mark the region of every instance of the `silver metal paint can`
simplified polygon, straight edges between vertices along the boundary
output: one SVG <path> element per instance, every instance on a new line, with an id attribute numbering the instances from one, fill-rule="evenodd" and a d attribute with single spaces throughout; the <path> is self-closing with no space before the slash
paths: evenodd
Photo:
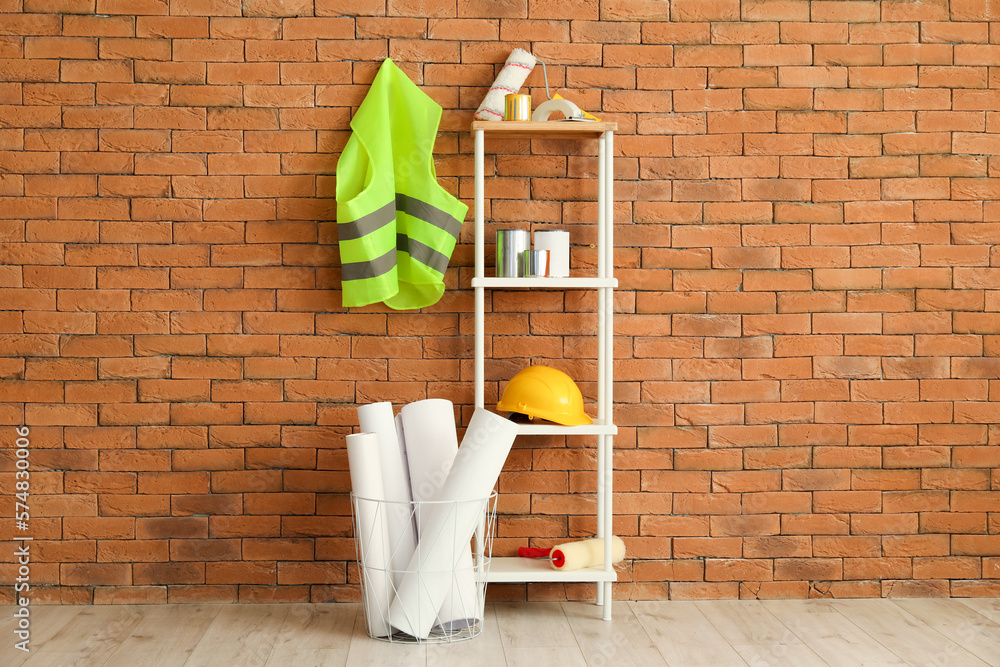
<path id="1" fill-rule="evenodd" d="M 519 269 L 524 251 L 530 249 L 530 234 L 527 230 L 519 229 L 497 229 L 496 234 L 496 277 L 518 277 L 522 275 Z"/>
<path id="2" fill-rule="evenodd" d="M 525 277 L 547 277 L 549 274 L 549 262 L 550 254 L 548 250 L 525 250 L 522 255 L 522 275 Z"/>

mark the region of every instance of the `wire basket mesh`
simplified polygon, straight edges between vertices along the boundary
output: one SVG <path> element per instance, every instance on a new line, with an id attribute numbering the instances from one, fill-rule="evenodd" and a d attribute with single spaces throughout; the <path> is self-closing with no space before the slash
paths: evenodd
<path id="1" fill-rule="evenodd" d="M 485 606 L 485 596 L 494 532 L 497 493 L 493 492 L 488 498 L 450 501 L 390 501 L 366 498 L 351 494 L 356 552 L 362 583 L 362 597 L 369 637 L 383 641 L 407 643 L 449 643 L 473 638 L 482 631 Z"/>

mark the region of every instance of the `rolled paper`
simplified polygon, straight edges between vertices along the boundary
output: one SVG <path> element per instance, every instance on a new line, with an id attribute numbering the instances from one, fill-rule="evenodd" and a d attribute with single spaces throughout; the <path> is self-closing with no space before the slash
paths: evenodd
<path id="1" fill-rule="evenodd" d="M 517 93 L 532 70 L 536 62 L 535 57 L 524 49 L 515 48 L 508 57 L 504 66 L 474 115 L 475 120 L 504 120 L 505 104 L 506 95 Z"/>
<path id="2" fill-rule="evenodd" d="M 395 420 L 395 426 L 398 440 L 399 448 L 402 454 L 402 462 L 406 477 L 406 486 L 409 499 L 412 501 L 412 489 L 410 485 L 408 459 L 406 452 L 405 438 L 403 428 L 402 417 L 401 413 L 396 415 Z M 414 537 L 414 545 L 416 540 L 417 530 L 415 513 L 411 502 L 409 509 L 410 521 Z"/>
<path id="3" fill-rule="evenodd" d="M 389 569 L 393 584 L 397 586 L 405 568 L 413 554 L 416 542 L 415 528 L 411 514 L 409 475 L 405 458 L 405 445 L 397 430 L 397 424 L 391 405 L 388 401 L 359 406 L 357 410 L 360 428 L 362 432 L 375 434 L 377 438 L 385 502 L 382 507 L 386 520 L 388 532 L 387 550 L 389 555 Z"/>
<path id="4" fill-rule="evenodd" d="M 428 399 L 411 403 L 403 407 L 400 413 L 407 450 L 407 461 L 412 498 L 415 502 L 436 500 L 437 492 L 442 488 L 453 463 L 458 447 L 453 403 L 445 399 Z"/>
<path id="5" fill-rule="evenodd" d="M 407 448 L 407 459 L 410 476 L 411 492 L 416 505 L 417 538 L 422 539 L 432 505 L 419 503 L 438 500 L 459 448 L 452 402 L 445 399 L 428 399 L 408 404 L 400 411 Z M 455 580 L 446 584 L 447 590 L 437 609 L 440 625 L 447 630 L 474 624 L 478 617 L 474 604 L 476 589 L 471 548 L 468 539 L 455 567 Z"/>
<path id="6" fill-rule="evenodd" d="M 382 501 L 384 496 L 378 440 L 375 433 L 360 433 L 346 436 L 351 483 L 355 506 L 355 527 L 364 588 L 365 613 L 369 634 L 374 637 L 388 637 L 392 631 L 388 622 L 390 606 L 394 596 L 392 583 L 388 571 L 388 527 Z"/>
<path id="7" fill-rule="evenodd" d="M 517 424 L 481 408 L 477 407 L 439 496 L 441 501 L 457 501 L 433 504 L 424 517 L 418 545 L 390 609 L 390 616 L 393 626 L 415 637 L 427 638 L 434 624 L 438 610 L 452 586 L 454 570 L 459 568 L 463 553 L 467 553 L 472 535 L 482 523 L 484 504 L 493 490 L 517 434 Z"/>

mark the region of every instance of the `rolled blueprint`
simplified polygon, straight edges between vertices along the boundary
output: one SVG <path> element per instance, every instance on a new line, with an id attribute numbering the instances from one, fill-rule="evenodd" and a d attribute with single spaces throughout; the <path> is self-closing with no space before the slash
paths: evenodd
<path id="1" fill-rule="evenodd" d="M 453 403 L 445 399 L 428 399 L 411 403 L 403 407 L 400 413 L 407 450 L 407 460 L 412 497 L 415 502 L 436 500 L 437 493 L 442 487 L 453 463 L 458 447 Z"/>
<path id="2" fill-rule="evenodd" d="M 439 500 L 441 490 L 452 467 L 458 448 L 453 404 L 445 399 L 428 399 L 405 405 L 400 412 L 408 452 L 407 457 L 412 495 L 415 502 L 418 538 L 422 538 L 428 514 L 433 505 L 425 502 Z M 467 539 L 456 568 L 454 585 L 450 585 L 438 608 L 440 623 L 443 629 L 451 630 L 474 625 L 479 616 L 476 612 L 475 601 L 476 588 L 471 548 Z"/>
<path id="3" fill-rule="evenodd" d="M 358 544 L 364 590 L 365 613 L 369 634 L 374 637 L 387 637 L 392 632 L 388 622 L 390 605 L 393 599 L 393 587 L 387 570 L 388 560 L 388 529 L 382 501 L 384 495 L 378 441 L 375 433 L 360 433 L 346 436 L 351 481 L 355 507 L 355 530 Z"/>
<path id="4" fill-rule="evenodd" d="M 415 528 L 411 515 L 411 494 L 403 440 L 399 437 L 391 402 L 381 402 L 357 407 L 360 431 L 367 433 L 373 433 L 377 436 L 385 503 L 382 504 L 388 530 L 387 550 L 389 557 L 389 568 L 393 585 L 397 587 L 405 568 L 414 552 L 416 540 Z"/>
<path id="5" fill-rule="evenodd" d="M 393 626 L 416 637 L 425 638 L 429 635 L 442 602 L 452 586 L 453 574 L 446 568 L 451 565 L 458 569 L 464 547 L 468 550 L 470 539 L 482 519 L 483 504 L 476 502 L 436 503 L 425 518 L 417 548 L 390 608 L 390 615 Z M 516 424 L 484 409 L 477 407 L 439 497 L 443 501 L 475 501 L 489 496 L 498 478 L 517 434 Z"/>
<path id="6" fill-rule="evenodd" d="M 416 541 L 417 530 L 415 514 L 413 510 L 412 498 L 412 490 L 409 477 L 409 470 L 402 419 L 402 413 L 395 415 L 395 427 L 398 440 L 399 449 L 402 455 L 402 461 L 404 473 L 406 477 L 406 486 L 408 497 L 411 501 L 409 508 L 410 521 L 414 537 L 414 545 Z"/>

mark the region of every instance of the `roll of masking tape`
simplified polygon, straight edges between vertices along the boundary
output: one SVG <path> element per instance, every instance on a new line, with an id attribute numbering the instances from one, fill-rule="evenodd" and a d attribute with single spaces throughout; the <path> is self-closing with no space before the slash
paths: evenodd
<path id="1" fill-rule="evenodd" d="M 593 538 L 584 540 L 563 544 L 553 548 L 549 554 L 551 566 L 557 570 L 568 571 L 577 570 L 589 567 L 604 567 L 604 538 Z M 625 556 L 625 544 L 619 536 L 612 536 L 612 563 L 617 563 L 623 560 Z"/>

